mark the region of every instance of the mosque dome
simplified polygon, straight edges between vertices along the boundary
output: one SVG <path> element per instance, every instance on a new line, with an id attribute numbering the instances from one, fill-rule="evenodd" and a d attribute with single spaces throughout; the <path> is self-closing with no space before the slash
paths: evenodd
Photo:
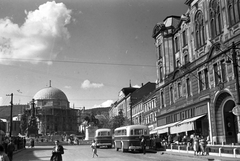
<path id="1" fill-rule="evenodd" d="M 67 97 L 64 92 L 57 88 L 51 87 L 48 87 L 44 88 L 39 91 L 35 94 L 33 98 L 36 100 L 61 100 L 68 101 Z"/>

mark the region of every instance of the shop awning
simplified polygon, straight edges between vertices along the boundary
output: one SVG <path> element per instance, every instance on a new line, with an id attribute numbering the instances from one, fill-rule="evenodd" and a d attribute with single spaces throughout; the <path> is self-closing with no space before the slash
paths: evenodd
<path id="1" fill-rule="evenodd" d="M 192 118 L 186 119 L 180 122 L 174 126 L 170 127 L 170 133 L 173 134 L 184 132 L 189 131 L 195 130 L 194 121 L 195 121 L 200 118 L 201 118 L 207 114 L 205 114 L 203 115 L 197 116 Z"/>
<path id="2" fill-rule="evenodd" d="M 150 134 L 154 134 L 155 133 L 160 134 L 168 132 L 170 130 L 168 128 L 177 124 L 178 123 L 180 122 L 174 122 L 176 123 L 172 123 L 157 127 L 151 131 L 150 130 Z"/>

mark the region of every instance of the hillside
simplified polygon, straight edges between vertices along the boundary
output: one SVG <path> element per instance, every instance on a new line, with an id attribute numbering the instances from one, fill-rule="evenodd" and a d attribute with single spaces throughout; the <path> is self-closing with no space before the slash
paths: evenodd
<path id="1" fill-rule="evenodd" d="M 10 117 L 11 106 L 10 105 L 8 106 L 0 106 L 0 118 L 7 119 Z M 13 109 L 12 113 L 14 117 L 15 116 L 19 114 L 23 113 L 23 112 L 26 107 L 30 107 L 29 106 L 25 104 L 26 105 L 13 105 Z"/>

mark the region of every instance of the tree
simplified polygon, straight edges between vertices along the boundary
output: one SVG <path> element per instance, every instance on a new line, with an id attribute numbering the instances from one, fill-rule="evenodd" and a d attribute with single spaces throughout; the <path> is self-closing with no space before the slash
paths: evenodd
<path id="1" fill-rule="evenodd" d="M 23 136 L 26 132 L 26 130 L 28 126 L 28 115 L 26 111 L 24 111 L 24 113 L 22 115 L 20 123 L 20 132 Z"/>
<path id="2" fill-rule="evenodd" d="M 110 122 L 111 129 L 115 129 L 119 127 L 124 126 L 130 125 L 130 123 L 129 119 L 125 117 L 121 114 L 120 115 L 114 116 Z"/>

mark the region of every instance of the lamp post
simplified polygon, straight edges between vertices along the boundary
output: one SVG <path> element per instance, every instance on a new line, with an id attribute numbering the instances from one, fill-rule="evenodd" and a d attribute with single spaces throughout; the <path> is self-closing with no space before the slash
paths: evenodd
<path id="1" fill-rule="evenodd" d="M 236 49 L 237 49 L 234 42 L 232 44 L 232 57 L 233 61 L 234 75 L 236 82 L 236 89 L 237 95 L 236 106 L 232 109 L 232 113 L 237 116 L 238 126 L 238 132 L 237 137 L 238 137 L 237 139 L 239 143 L 240 141 L 240 96 L 239 81 L 238 65 L 237 56 Z"/>
<path id="2" fill-rule="evenodd" d="M 236 85 L 237 99 L 237 104 L 236 102 L 237 106 L 240 104 L 239 100 L 240 102 L 240 98 L 239 85 L 239 80 L 238 67 L 237 56 L 236 51 L 236 47 L 234 41 L 232 44 L 232 54 L 233 62 L 234 72 L 234 76 L 236 81 Z"/>
<path id="3" fill-rule="evenodd" d="M 10 124 L 9 133 L 9 137 L 11 137 L 12 133 L 12 118 L 13 104 L 13 93 L 5 95 L 7 96 L 11 96 L 11 100 L 10 105 L 11 103 L 10 117 Z"/>

